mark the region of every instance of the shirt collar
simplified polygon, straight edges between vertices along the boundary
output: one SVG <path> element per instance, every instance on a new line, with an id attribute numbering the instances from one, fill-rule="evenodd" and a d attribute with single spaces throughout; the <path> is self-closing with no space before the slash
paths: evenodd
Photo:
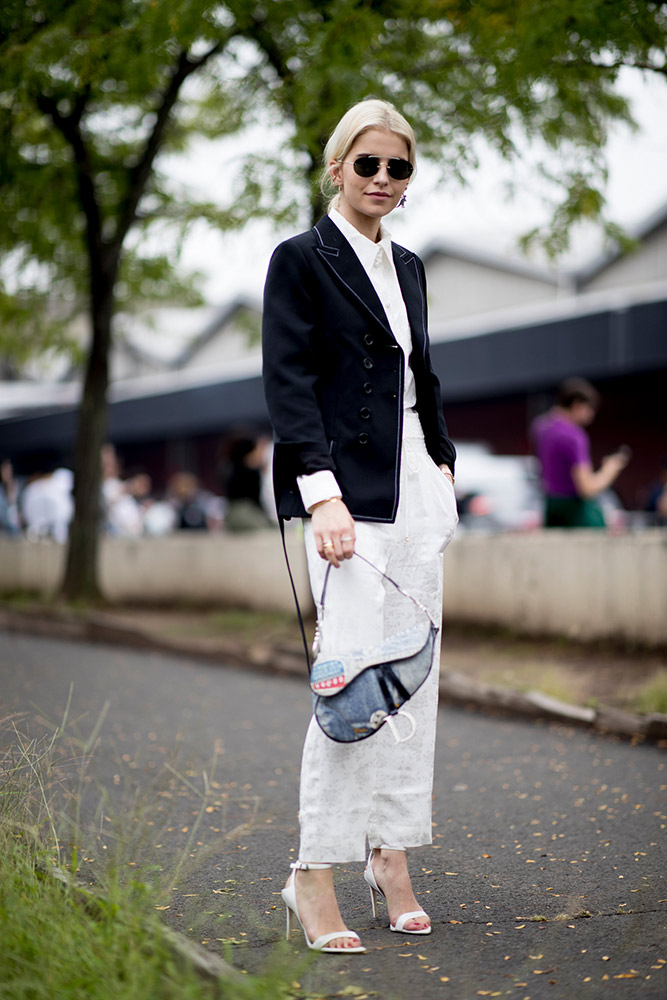
<path id="1" fill-rule="evenodd" d="M 384 253 L 391 263 L 392 260 L 391 235 L 381 222 L 380 231 L 380 241 L 375 243 L 361 233 L 339 212 L 335 209 L 330 209 L 329 216 L 351 245 L 365 269 L 369 270 L 373 265 L 378 255 Z"/>

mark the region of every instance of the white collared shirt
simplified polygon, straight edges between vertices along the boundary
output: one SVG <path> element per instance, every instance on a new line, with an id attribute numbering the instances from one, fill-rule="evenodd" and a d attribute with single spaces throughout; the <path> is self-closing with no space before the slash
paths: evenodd
<path id="1" fill-rule="evenodd" d="M 381 225 L 379 242 L 375 243 L 362 234 L 336 210 L 332 209 L 328 216 L 349 242 L 372 283 L 386 314 L 392 332 L 404 355 L 404 409 L 413 409 L 416 403 L 416 390 L 414 377 L 408 361 L 412 350 L 412 336 L 406 309 L 394 265 L 390 233 Z M 306 475 L 300 476 L 296 479 L 306 511 L 320 501 L 342 495 L 334 474 L 328 469 Z"/>

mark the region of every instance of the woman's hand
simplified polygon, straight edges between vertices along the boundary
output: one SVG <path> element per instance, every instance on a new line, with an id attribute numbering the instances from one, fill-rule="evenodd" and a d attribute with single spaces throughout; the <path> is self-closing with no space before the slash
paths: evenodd
<path id="1" fill-rule="evenodd" d="M 320 556 L 338 569 L 342 560 L 351 558 L 354 553 L 355 541 L 355 524 L 344 502 L 339 498 L 333 498 L 316 505 L 312 512 L 312 524 L 317 550 Z"/>

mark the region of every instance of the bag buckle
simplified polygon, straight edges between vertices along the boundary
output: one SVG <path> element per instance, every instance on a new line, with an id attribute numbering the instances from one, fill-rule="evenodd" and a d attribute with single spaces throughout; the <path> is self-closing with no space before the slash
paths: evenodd
<path id="1" fill-rule="evenodd" d="M 399 710 L 399 711 L 386 717 L 385 721 L 388 725 L 397 744 L 405 742 L 411 739 L 416 730 L 416 722 L 413 716 L 408 711 Z M 403 716 L 407 718 L 411 725 L 411 729 L 407 736 L 400 737 L 397 725 L 395 719 L 398 716 Z"/>

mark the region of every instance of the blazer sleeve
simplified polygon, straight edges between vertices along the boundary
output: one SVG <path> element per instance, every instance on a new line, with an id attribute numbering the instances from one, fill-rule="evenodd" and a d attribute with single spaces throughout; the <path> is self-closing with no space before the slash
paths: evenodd
<path id="1" fill-rule="evenodd" d="M 276 456 L 290 476 L 295 477 L 323 470 L 335 471 L 335 464 L 330 453 L 318 400 L 317 388 L 323 349 L 317 344 L 314 296 L 316 280 L 301 248 L 294 239 L 277 246 L 270 263 L 265 286 L 262 325 L 263 375 L 266 400 L 275 436 Z"/>

